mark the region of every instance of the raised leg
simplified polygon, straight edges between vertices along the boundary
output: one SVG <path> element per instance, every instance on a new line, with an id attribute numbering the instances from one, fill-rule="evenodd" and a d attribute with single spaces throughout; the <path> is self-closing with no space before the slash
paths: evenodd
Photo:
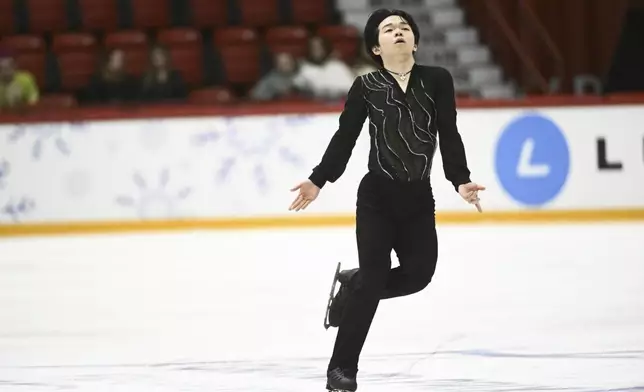
<path id="1" fill-rule="evenodd" d="M 394 244 L 394 249 L 398 257 L 400 266 L 392 269 L 389 274 L 387 284 L 381 299 L 400 297 L 416 293 L 424 289 L 431 281 L 435 272 L 438 254 L 437 234 L 434 213 L 430 212 L 417 215 L 398 227 Z"/>

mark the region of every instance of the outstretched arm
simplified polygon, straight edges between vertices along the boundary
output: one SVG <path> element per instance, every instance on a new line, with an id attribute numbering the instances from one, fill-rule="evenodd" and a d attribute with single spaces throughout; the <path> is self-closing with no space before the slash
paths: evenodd
<path id="1" fill-rule="evenodd" d="M 343 111 L 340 116 L 338 129 L 333 136 L 319 164 L 314 168 L 312 173 L 309 178 L 317 187 L 322 188 L 326 182 L 335 182 L 344 172 L 356 143 L 358 137 L 362 129 L 367 116 L 367 110 L 364 99 L 363 92 L 363 83 L 361 77 L 357 77 L 354 81 L 348 93 Z"/>
<path id="2" fill-rule="evenodd" d="M 334 182 L 343 174 L 359 135 L 362 129 L 367 115 L 367 111 L 363 95 L 362 79 L 358 77 L 354 81 L 348 93 L 347 99 L 339 120 L 339 127 L 333 136 L 320 162 L 314 169 L 308 180 L 296 185 L 291 191 L 299 191 L 298 195 L 292 203 L 288 210 L 300 211 L 307 208 L 310 203 L 316 199 L 322 187 L 328 182 Z"/>

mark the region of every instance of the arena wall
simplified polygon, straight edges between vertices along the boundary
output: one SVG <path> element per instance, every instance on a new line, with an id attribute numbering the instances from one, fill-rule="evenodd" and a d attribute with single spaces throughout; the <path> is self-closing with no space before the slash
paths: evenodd
<path id="1" fill-rule="evenodd" d="M 366 123 L 344 175 L 334 184 L 327 184 L 317 201 L 304 212 L 292 213 L 287 210 L 294 196 L 288 189 L 307 177 L 320 158 L 337 127 L 340 107 L 283 105 L 278 110 L 230 108 L 213 110 L 176 108 L 160 108 L 127 112 L 122 109 L 82 110 L 66 114 L 57 113 L 27 121 L 15 117 L 0 124 L 0 235 L 50 234 L 169 229 L 216 229 L 352 225 L 357 186 L 366 170 L 369 141 Z M 566 222 L 644 219 L 644 103 L 560 105 L 517 105 L 502 107 L 489 102 L 483 107 L 459 104 L 458 125 L 465 144 L 473 180 L 488 187 L 481 195 L 484 214 L 463 202 L 445 178 L 440 151 L 435 155 L 432 176 L 439 223 Z"/>

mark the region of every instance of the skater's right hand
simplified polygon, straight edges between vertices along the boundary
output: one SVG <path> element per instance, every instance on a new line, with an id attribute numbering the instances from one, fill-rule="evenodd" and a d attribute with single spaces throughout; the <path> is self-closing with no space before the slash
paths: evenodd
<path id="1" fill-rule="evenodd" d="M 460 185 L 458 188 L 458 192 L 462 198 L 471 204 L 475 205 L 479 213 L 481 213 L 482 209 L 480 204 L 480 200 L 478 196 L 478 192 L 486 189 L 485 187 L 472 182 Z"/>
<path id="2" fill-rule="evenodd" d="M 306 209 L 310 203 L 316 199 L 321 189 L 318 187 L 309 180 L 307 180 L 299 184 L 290 190 L 293 192 L 299 190 L 299 194 L 298 195 L 289 208 L 289 211 L 298 211 Z"/>

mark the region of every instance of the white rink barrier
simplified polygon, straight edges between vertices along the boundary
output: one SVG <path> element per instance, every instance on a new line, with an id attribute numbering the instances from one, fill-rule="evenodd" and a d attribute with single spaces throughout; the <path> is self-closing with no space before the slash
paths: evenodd
<path id="1" fill-rule="evenodd" d="M 369 143 L 366 123 L 348 166 L 340 181 L 325 186 L 318 200 L 305 211 L 295 214 L 287 210 L 294 196 L 288 189 L 307 177 L 318 162 L 338 125 L 338 113 L 329 114 L 187 118 L 0 125 L 0 233 L 6 235 L 45 232 L 124 230 L 131 228 L 236 227 L 283 225 L 352 224 L 357 186 L 366 171 Z M 438 219 L 444 222 L 554 220 L 644 219 L 644 105 L 515 109 L 460 109 L 457 122 L 465 144 L 473 180 L 488 187 L 481 196 L 484 215 L 462 201 L 444 176 L 440 152 L 434 157 L 433 180 Z"/>

